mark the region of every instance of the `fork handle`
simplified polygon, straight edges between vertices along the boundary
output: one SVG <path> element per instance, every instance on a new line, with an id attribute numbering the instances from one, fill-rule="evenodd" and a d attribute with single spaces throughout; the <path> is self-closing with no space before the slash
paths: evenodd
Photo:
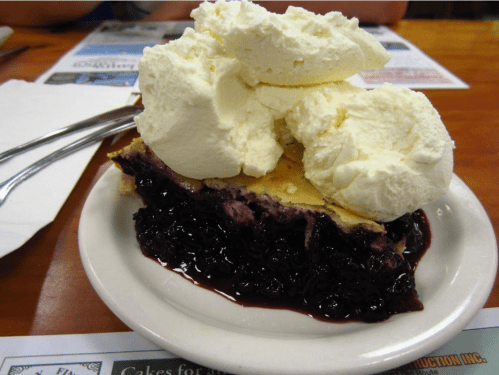
<path id="1" fill-rule="evenodd" d="M 18 146 L 12 148 L 4 152 L 0 153 L 0 163 L 14 156 L 55 140 L 61 137 L 90 127 L 118 123 L 122 120 L 132 120 L 134 116 L 142 112 L 142 108 L 138 106 L 127 106 L 109 111 L 68 126 L 58 129 Z"/>
<path id="2" fill-rule="evenodd" d="M 0 205 L 4 202 L 7 196 L 13 188 L 45 167 L 54 162 L 92 143 L 110 136 L 135 127 L 135 123 L 128 118 L 119 122 L 112 124 L 79 139 L 55 151 L 27 167 L 0 185 Z"/>

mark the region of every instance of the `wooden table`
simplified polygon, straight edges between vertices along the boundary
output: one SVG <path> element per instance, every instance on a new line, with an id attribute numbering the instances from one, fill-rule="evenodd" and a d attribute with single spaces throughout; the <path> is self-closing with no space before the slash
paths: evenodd
<path id="1" fill-rule="evenodd" d="M 131 131 L 112 144 L 110 139 L 105 141 L 94 157 L 54 222 L 41 230 L 21 248 L 0 259 L 0 336 L 86 333 L 128 331 L 128 327 L 115 316 L 100 299 L 90 284 L 80 261 L 77 236 L 80 214 L 86 198 L 95 182 L 108 166 L 106 153 L 126 145 L 135 134 Z M 455 153 L 455 171 L 471 188 L 486 208 L 497 234 L 499 231 L 499 21 L 474 22 L 464 21 L 401 21 L 393 29 L 417 45 L 429 55 L 470 85 L 470 90 L 424 90 L 440 114 L 457 146 Z M 87 34 L 89 30 L 74 30 L 54 33 L 44 29 L 15 28 L 15 33 L 2 48 L 28 44 L 30 49 L 0 65 L 0 83 L 12 78 L 33 81 Z M 499 277 L 485 306 L 499 308 Z"/>

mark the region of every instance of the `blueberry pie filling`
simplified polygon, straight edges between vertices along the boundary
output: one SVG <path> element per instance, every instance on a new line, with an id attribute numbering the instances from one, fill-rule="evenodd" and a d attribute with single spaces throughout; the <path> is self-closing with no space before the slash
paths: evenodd
<path id="1" fill-rule="evenodd" d="M 181 274 L 199 286 L 218 293 L 243 306 L 293 310 L 329 322 L 359 321 L 366 322 L 384 321 L 394 314 L 422 310 L 423 306 L 416 293 L 414 272 L 418 263 L 430 244 L 431 234 L 427 219 L 422 209 L 407 214 L 391 222 L 371 225 L 360 222 L 356 225 L 346 225 L 329 210 L 322 207 L 284 203 L 269 195 L 255 192 L 236 184 L 210 180 L 193 180 L 180 176 L 159 160 L 149 148 L 140 141 L 110 156 L 124 173 L 124 179 L 145 204 L 134 216 L 137 240 L 144 255 L 154 259 L 170 270 Z"/>

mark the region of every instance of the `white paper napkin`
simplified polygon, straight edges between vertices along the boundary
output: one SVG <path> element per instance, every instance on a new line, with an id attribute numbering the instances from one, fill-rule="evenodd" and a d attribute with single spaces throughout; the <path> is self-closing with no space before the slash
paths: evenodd
<path id="1" fill-rule="evenodd" d="M 66 126 L 126 104 L 130 93 L 120 88 L 69 84 L 65 85 L 47 85 L 15 80 L 10 80 L 0 86 L 0 153 L 59 128 Z M 39 230 L 53 221 L 98 147 L 100 143 L 85 148 L 50 165 L 23 182 L 12 191 L 4 204 L 0 206 L 0 257 L 5 255 L 20 247 Z M 84 131 L 61 139 L 0 163 L 0 182 L 5 181 L 24 168 L 66 144 L 83 136 L 90 131 Z"/>

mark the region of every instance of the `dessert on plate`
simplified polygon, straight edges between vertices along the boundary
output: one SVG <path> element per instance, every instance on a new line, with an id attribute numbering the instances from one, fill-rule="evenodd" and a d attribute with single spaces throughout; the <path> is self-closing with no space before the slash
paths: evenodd
<path id="1" fill-rule="evenodd" d="M 357 19 L 348 20 L 336 11 L 323 16 L 290 6 L 284 15 L 274 14 L 249 1 L 204 3 L 191 13 L 196 27 L 187 28 L 180 39 L 146 49 L 139 66 L 139 80 L 145 111 L 135 118 L 140 137 L 110 157 L 123 171 L 122 190 L 137 194 L 145 205 L 134 216 L 138 242 L 143 253 L 205 288 L 213 290 L 243 305 L 292 309 L 328 321 L 353 320 L 372 322 L 384 320 L 394 314 L 424 309 L 415 288 L 414 274 L 418 261 L 430 244 L 430 228 L 421 207 L 447 194 L 452 174 L 454 145 L 436 110 L 423 94 L 388 84 L 370 91 L 351 85 L 347 79 L 362 69 L 381 69 L 390 57 L 374 37 L 358 27 Z"/>

